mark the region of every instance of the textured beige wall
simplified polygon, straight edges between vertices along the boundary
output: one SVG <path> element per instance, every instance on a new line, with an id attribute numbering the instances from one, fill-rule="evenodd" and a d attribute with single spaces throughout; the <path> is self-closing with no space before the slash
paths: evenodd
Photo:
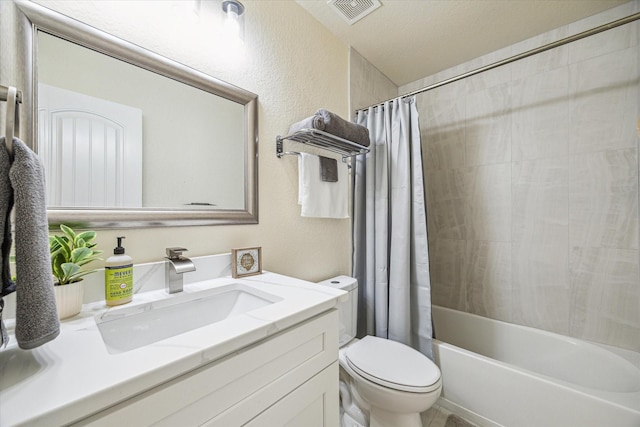
<path id="1" fill-rule="evenodd" d="M 297 202 L 297 164 L 294 157 L 275 158 L 275 137 L 286 133 L 290 124 L 312 114 L 322 106 L 348 118 L 348 48 L 293 1 L 242 1 L 246 8 L 244 51 L 239 55 L 226 49 L 217 33 L 220 25 L 220 1 L 203 1 L 199 21 L 194 21 L 184 6 L 189 2 L 39 0 L 38 3 L 233 84 L 259 94 L 259 225 L 112 230 L 100 232 L 99 245 L 108 250 L 114 246 L 116 235 L 126 235 L 126 251 L 138 262 L 158 260 L 164 256 L 164 247 L 180 245 L 189 249 L 188 256 L 223 253 L 235 247 L 263 246 L 264 269 L 314 281 L 338 274 L 350 274 L 350 220 L 302 219 Z"/>
<path id="2" fill-rule="evenodd" d="M 629 349 L 640 350 L 640 303 L 637 118 L 640 114 L 639 23 L 635 22 L 422 94 L 418 97 L 425 161 L 432 286 L 432 301 L 437 304 L 502 320 Z M 400 88 L 404 93 L 639 11 L 640 3 L 632 2 Z"/>

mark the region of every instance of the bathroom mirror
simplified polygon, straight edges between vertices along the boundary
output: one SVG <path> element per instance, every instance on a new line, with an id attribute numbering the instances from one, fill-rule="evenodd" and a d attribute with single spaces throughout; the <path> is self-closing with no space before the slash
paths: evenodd
<path id="1" fill-rule="evenodd" d="M 257 95 L 224 82 L 29 1 L 16 0 L 16 4 L 24 15 L 25 45 L 31 47 L 26 69 L 28 74 L 24 108 L 31 110 L 27 117 L 33 124 L 31 131 L 34 149 L 43 159 L 47 175 L 48 214 L 50 225 L 65 223 L 79 227 L 106 228 L 234 224 L 257 223 Z"/>

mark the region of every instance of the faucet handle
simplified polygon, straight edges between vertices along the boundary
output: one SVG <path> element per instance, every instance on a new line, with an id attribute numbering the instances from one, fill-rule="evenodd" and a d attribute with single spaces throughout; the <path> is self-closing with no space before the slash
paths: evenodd
<path id="1" fill-rule="evenodd" d="M 176 259 L 181 257 L 183 251 L 188 251 L 188 249 L 180 247 L 169 247 L 171 248 L 166 248 L 166 253 L 169 259 Z"/>

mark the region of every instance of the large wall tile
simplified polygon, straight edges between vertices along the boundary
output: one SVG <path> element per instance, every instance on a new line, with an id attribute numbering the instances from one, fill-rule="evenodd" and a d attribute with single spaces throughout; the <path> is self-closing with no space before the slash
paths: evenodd
<path id="1" fill-rule="evenodd" d="M 443 107 L 449 106 L 455 104 L 466 96 L 467 92 L 465 83 L 462 81 L 449 84 L 429 91 L 421 94 L 421 103 L 417 106 L 423 119 L 422 114 L 433 115 L 437 124 L 445 124 L 458 123 L 464 119 L 464 103 L 460 106 L 455 107 L 460 111 L 451 116 L 447 114 Z"/>
<path id="2" fill-rule="evenodd" d="M 521 241 L 513 243 L 512 267 L 513 281 L 513 321 L 516 323 L 567 335 L 569 331 L 569 283 L 567 246 L 568 236 L 566 230 L 550 238 L 548 242 L 541 242 Z"/>
<path id="3" fill-rule="evenodd" d="M 467 92 L 472 93 L 478 91 L 485 90 L 492 87 L 504 84 L 506 82 L 511 80 L 511 76 L 512 64 L 508 64 L 477 74 L 463 80 L 467 86 Z M 505 59 L 511 56 L 511 46 L 467 62 L 465 72 L 477 69 L 484 66 L 492 64 Z"/>
<path id="4" fill-rule="evenodd" d="M 467 63 L 464 63 L 439 72 L 433 75 L 433 80 L 428 84 L 431 85 L 438 84 L 442 82 L 450 79 L 455 78 L 471 70 Z M 466 86 L 466 82 L 464 78 L 458 81 Z"/>
<path id="5" fill-rule="evenodd" d="M 564 66 L 568 65 L 569 49 L 568 45 L 564 45 L 517 61 L 512 64 L 512 79 L 515 81 L 529 76 L 546 72 Z M 512 55 L 520 54 L 558 40 L 568 36 L 568 30 L 565 26 L 560 28 L 529 39 L 512 46 Z"/>
<path id="6" fill-rule="evenodd" d="M 570 187 L 569 198 L 570 246 L 601 247 L 632 249 L 638 249 L 638 174 L 637 151 L 634 147 L 629 149 L 604 151 L 598 153 L 570 156 Z"/>
<path id="7" fill-rule="evenodd" d="M 465 202 L 462 198 L 455 200 L 444 200 L 433 203 L 428 202 L 427 206 L 428 224 L 428 229 L 429 235 L 439 239 L 465 239 L 469 232 L 469 227 L 465 209 Z"/>
<path id="8" fill-rule="evenodd" d="M 467 95 L 466 112 L 466 166 L 502 163 L 511 161 L 511 83 L 507 83 L 496 86 Z"/>
<path id="9" fill-rule="evenodd" d="M 638 33 L 638 27 L 637 23 L 632 23 L 623 25 L 605 32 L 590 36 L 569 44 L 569 63 L 575 63 L 603 55 L 607 55 L 614 52 L 636 46 Z"/>
<path id="10" fill-rule="evenodd" d="M 432 302 L 433 304 L 464 311 L 466 310 L 466 297 L 465 274 L 467 259 L 466 242 L 463 240 L 439 239 L 429 238 L 430 250 L 430 271 L 432 291 Z"/>
<path id="11" fill-rule="evenodd" d="M 463 167 L 466 163 L 466 151 L 465 136 L 466 130 L 464 126 L 448 125 L 430 127 L 428 118 L 425 125 L 421 124 L 421 133 L 423 148 L 424 166 L 426 170 L 443 170 Z"/>
<path id="12" fill-rule="evenodd" d="M 502 242 L 468 241 L 467 246 L 465 275 L 464 282 L 466 284 L 467 302 L 468 311 L 475 314 L 505 321 L 512 322 L 512 287 L 511 262 L 511 244 Z"/>
<path id="13" fill-rule="evenodd" d="M 571 335 L 640 352 L 640 314 L 637 303 L 640 299 L 640 279 L 637 250 L 573 247 L 571 254 L 570 266 L 571 270 L 571 307 L 570 330 Z"/>
<path id="14" fill-rule="evenodd" d="M 544 159 L 522 162 L 514 162 L 512 166 L 512 239 L 516 242 L 535 242 L 546 245 L 556 245 L 562 248 L 566 248 L 569 226 L 568 191 L 568 156 L 552 159 Z"/>
<path id="15" fill-rule="evenodd" d="M 512 267 L 514 286 L 514 297 L 513 316 L 516 323 L 564 334 L 568 333 L 569 307 L 568 257 L 567 252 L 569 227 L 568 220 L 568 157 L 555 158 L 513 163 L 512 195 L 513 199 L 513 224 Z"/>
<path id="16" fill-rule="evenodd" d="M 638 83 L 640 78 L 638 72 L 638 48 L 634 47 L 571 65 L 572 79 L 576 80 L 576 91 L 571 106 L 569 152 L 574 154 L 637 146 L 637 135 L 636 126 L 638 115 Z"/>
<path id="17" fill-rule="evenodd" d="M 591 29 L 598 26 L 603 25 L 630 15 L 637 12 L 640 12 L 639 2 L 636 0 L 632 0 L 628 2 L 618 6 L 580 20 L 566 26 L 569 30 L 569 34 L 574 34 Z"/>
<path id="18" fill-rule="evenodd" d="M 482 240 L 498 242 L 507 242 L 511 240 L 511 163 L 482 166 L 472 168 L 467 168 L 464 175 L 464 184 L 466 207 L 465 218 L 468 224 L 468 238 L 472 240 Z"/>
<path id="19" fill-rule="evenodd" d="M 456 200 L 463 200 L 466 196 L 466 169 L 451 169 L 449 170 L 439 170 L 429 171 L 425 178 L 429 202 L 438 203 L 443 201 Z"/>
<path id="20" fill-rule="evenodd" d="M 427 202 L 428 236 L 437 239 L 465 239 L 468 233 L 465 207 L 465 188 L 464 175 L 462 170 L 429 171 L 425 176 L 425 185 Z"/>
<path id="21" fill-rule="evenodd" d="M 424 148 L 425 166 L 426 170 L 435 170 L 457 168 L 466 166 L 465 153 L 465 99 L 464 84 L 455 83 L 448 86 L 431 91 L 420 96 L 418 106 L 420 117 L 421 132 Z"/>
<path id="22" fill-rule="evenodd" d="M 568 67 L 562 67 L 551 71 L 533 75 L 529 77 L 514 81 L 512 92 L 512 159 L 515 161 L 562 156 L 567 156 L 570 127 L 570 107 L 571 83 Z"/>

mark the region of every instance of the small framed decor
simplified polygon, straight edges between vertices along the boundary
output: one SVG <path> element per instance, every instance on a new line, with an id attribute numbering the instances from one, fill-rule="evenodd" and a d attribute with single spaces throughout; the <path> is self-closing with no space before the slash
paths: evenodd
<path id="1" fill-rule="evenodd" d="M 262 272 L 261 247 L 232 249 L 232 274 L 233 278 L 237 278 L 259 274 Z"/>

